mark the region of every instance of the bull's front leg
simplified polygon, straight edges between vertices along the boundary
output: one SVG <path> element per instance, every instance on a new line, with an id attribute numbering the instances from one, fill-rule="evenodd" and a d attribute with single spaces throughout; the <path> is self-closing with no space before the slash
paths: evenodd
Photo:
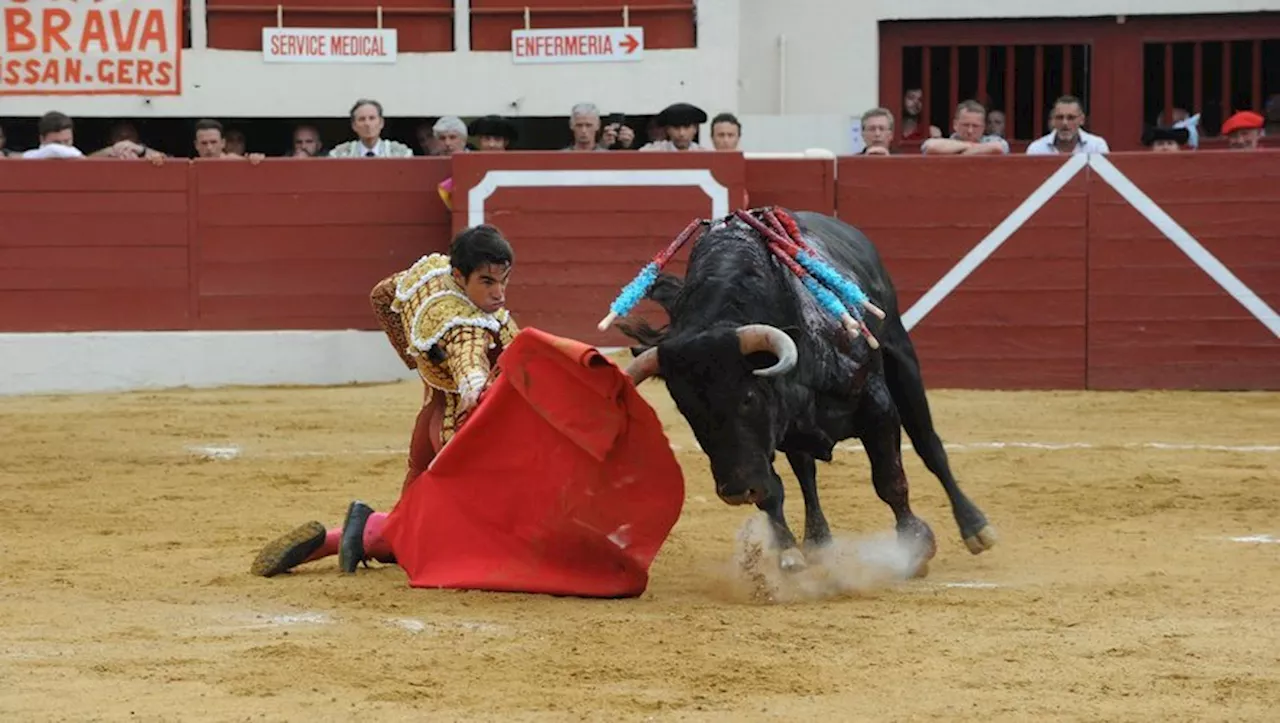
<path id="1" fill-rule="evenodd" d="M 821 508 L 817 487 L 816 472 L 816 463 L 813 456 L 802 452 L 788 451 L 786 457 L 799 483 L 805 507 L 805 523 L 804 546 L 809 549 L 822 547 L 831 543 L 831 533 L 829 525 Z"/>
<path id="2" fill-rule="evenodd" d="M 756 505 L 758 509 L 766 513 L 770 523 L 773 541 L 779 551 L 779 565 L 783 570 L 792 571 L 803 569 L 806 565 L 803 555 L 797 547 L 797 541 L 786 521 L 784 511 L 785 490 L 781 478 L 771 468 L 772 482 L 767 498 Z"/>
<path id="3" fill-rule="evenodd" d="M 909 486 L 902 463 L 900 420 L 882 379 L 867 383 L 866 400 L 860 409 L 863 433 L 861 439 L 870 463 L 873 483 L 878 496 L 889 506 L 895 516 L 897 533 L 900 541 L 909 546 L 912 552 L 912 570 L 914 576 L 921 577 L 927 574 L 928 563 L 936 553 L 936 540 L 933 532 L 926 522 L 914 514 L 909 505 Z"/>

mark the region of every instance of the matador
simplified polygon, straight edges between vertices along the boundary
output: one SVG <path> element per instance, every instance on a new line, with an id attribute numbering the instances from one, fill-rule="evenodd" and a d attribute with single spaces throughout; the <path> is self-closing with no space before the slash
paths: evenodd
<path id="1" fill-rule="evenodd" d="M 377 321 L 408 368 L 416 370 L 424 384 L 424 399 L 412 432 L 402 492 L 429 467 L 432 460 L 458 430 L 490 381 L 490 372 L 503 348 L 512 341 L 519 330 L 505 305 L 505 292 L 515 257 L 509 243 L 495 227 L 482 225 L 464 230 L 454 238 L 448 254 L 429 254 L 408 268 L 379 281 L 370 294 Z M 338 554 L 340 570 L 351 574 L 366 559 L 393 564 L 395 555 L 381 533 L 389 513 L 376 512 L 361 500 L 351 502 L 342 526 L 328 529 L 318 521 L 307 522 L 264 546 L 250 567 L 253 574 L 271 577 L 304 563 Z"/>

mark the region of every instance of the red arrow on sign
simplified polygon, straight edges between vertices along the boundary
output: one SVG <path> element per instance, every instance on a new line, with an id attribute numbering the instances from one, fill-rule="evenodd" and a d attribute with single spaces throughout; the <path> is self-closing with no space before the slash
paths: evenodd
<path id="1" fill-rule="evenodd" d="M 620 46 L 625 49 L 627 54 L 631 54 L 638 48 L 640 44 L 633 35 L 628 33 L 625 37 L 625 40 L 620 43 Z"/>

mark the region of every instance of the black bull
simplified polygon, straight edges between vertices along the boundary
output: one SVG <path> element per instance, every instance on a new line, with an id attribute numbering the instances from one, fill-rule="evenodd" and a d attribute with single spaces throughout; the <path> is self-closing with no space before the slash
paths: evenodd
<path id="1" fill-rule="evenodd" d="M 922 566 L 937 552 L 932 530 L 911 511 L 901 456 L 901 431 L 904 427 L 917 453 L 945 488 L 966 547 L 975 555 L 995 545 L 995 531 L 958 486 L 931 418 L 918 358 L 899 314 L 895 289 L 874 245 L 857 228 L 819 213 L 795 212 L 806 242 L 840 273 L 859 283 L 869 298 L 887 314 L 884 321 L 865 315 L 882 348 L 873 350 L 863 337 L 854 338 L 816 302 L 791 271 L 771 255 L 758 232 L 736 218 L 712 226 L 693 247 L 684 280 L 663 274 L 648 293 L 669 315 L 669 325 L 656 331 L 643 322 L 619 324 L 625 334 L 639 343 L 628 371 L 638 385 L 651 375 L 663 378 L 674 401 L 709 459 L 718 495 L 729 504 L 753 503 L 770 518 L 784 567 L 800 567 L 805 563 L 783 513 L 784 487 L 773 465 L 776 450 L 784 453 L 799 482 L 805 506 L 805 545 L 822 546 L 832 539 L 818 496 L 815 460 L 831 461 L 835 444 L 850 437 L 862 440 L 876 493 L 893 511 L 900 539 L 917 543 Z"/>

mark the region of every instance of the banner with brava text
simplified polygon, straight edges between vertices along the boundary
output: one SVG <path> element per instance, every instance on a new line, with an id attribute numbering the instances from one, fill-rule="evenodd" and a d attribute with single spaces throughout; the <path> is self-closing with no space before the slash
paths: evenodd
<path id="1" fill-rule="evenodd" d="M 4 27 L 0 42 L 0 95 L 135 95 L 144 96 L 177 95 L 181 93 L 181 59 L 183 36 L 182 0 L 0 0 Z"/>

